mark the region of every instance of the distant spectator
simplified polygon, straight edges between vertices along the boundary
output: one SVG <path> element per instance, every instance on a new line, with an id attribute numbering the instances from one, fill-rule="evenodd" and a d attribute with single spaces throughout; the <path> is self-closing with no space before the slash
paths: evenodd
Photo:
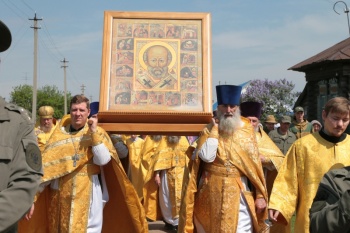
<path id="1" fill-rule="evenodd" d="M 311 124 L 313 128 L 313 131 L 316 132 L 320 131 L 322 127 L 322 125 L 319 121 L 315 120 L 314 120 L 310 122 L 312 123 Z"/>
<path id="2" fill-rule="evenodd" d="M 273 141 L 285 156 L 287 152 L 290 147 L 294 142 L 296 140 L 296 136 L 291 132 L 288 130 L 290 126 L 291 122 L 291 118 L 288 116 L 284 116 L 279 120 L 280 124 L 280 127 L 272 131 L 268 134 L 272 141 Z"/>
<path id="3" fill-rule="evenodd" d="M 273 115 L 269 115 L 265 118 L 267 119 L 263 122 L 265 123 L 263 130 L 264 128 L 264 130 L 267 134 L 271 131 L 275 129 L 275 125 L 277 124 L 275 117 Z"/>
<path id="4" fill-rule="evenodd" d="M 304 109 L 300 106 L 299 106 L 294 109 L 294 116 L 291 124 L 289 130 L 296 135 L 297 139 L 302 137 L 313 132 L 313 129 L 311 123 L 308 122 L 304 117 Z"/>

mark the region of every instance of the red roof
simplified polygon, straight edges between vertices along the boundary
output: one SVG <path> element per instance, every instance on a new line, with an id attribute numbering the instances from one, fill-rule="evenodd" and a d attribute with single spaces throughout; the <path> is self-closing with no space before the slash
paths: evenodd
<path id="1" fill-rule="evenodd" d="M 289 70 L 301 71 L 305 70 L 306 66 L 317 63 L 320 63 L 326 61 L 346 60 L 350 59 L 350 38 L 348 38 L 344 40 L 321 52 L 297 64 L 288 69 Z"/>

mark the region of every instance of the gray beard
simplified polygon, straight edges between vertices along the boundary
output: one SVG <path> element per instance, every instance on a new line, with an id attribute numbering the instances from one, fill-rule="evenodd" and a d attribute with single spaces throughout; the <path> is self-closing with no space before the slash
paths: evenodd
<path id="1" fill-rule="evenodd" d="M 151 135 L 151 139 L 156 142 L 159 142 L 162 138 L 162 136 L 160 135 Z"/>
<path id="2" fill-rule="evenodd" d="M 180 137 L 181 136 L 167 136 L 168 143 L 171 145 L 175 145 L 179 143 Z"/>
<path id="3" fill-rule="evenodd" d="M 48 127 L 44 126 L 40 126 L 40 128 L 43 132 L 47 133 L 48 131 L 49 133 L 52 128 L 52 126 Z"/>
<path id="4" fill-rule="evenodd" d="M 148 70 L 148 71 L 152 76 L 153 78 L 162 79 L 160 78 L 165 78 L 167 76 L 168 72 L 168 67 L 166 66 L 162 68 L 158 67 L 150 67 L 149 65 Z"/>
<path id="5" fill-rule="evenodd" d="M 232 117 L 226 117 L 219 111 L 218 110 L 219 124 L 219 129 L 220 133 L 223 137 L 227 137 L 232 135 L 235 131 L 241 127 L 241 123 L 242 123 L 240 116 L 241 117 L 240 111 L 238 108 L 233 115 Z"/>

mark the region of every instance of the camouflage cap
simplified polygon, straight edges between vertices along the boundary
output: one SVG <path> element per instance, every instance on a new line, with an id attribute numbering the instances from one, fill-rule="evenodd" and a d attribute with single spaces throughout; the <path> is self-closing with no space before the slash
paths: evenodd
<path id="1" fill-rule="evenodd" d="M 300 106 L 299 106 L 295 108 L 294 110 L 295 114 L 297 112 L 304 112 L 304 109 Z"/>
<path id="2" fill-rule="evenodd" d="M 291 117 L 289 116 L 283 116 L 280 118 L 280 122 L 283 123 L 287 123 L 291 124 Z"/>

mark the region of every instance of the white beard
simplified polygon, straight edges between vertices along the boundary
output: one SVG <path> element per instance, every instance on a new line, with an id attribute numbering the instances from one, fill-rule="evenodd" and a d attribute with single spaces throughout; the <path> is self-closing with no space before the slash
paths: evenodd
<path id="1" fill-rule="evenodd" d="M 219 131 L 220 131 L 222 136 L 225 137 L 231 136 L 235 131 L 241 127 L 242 123 L 241 118 L 241 114 L 239 109 L 237 109 L 232 115 L 232 117 L 225 117 L 225 115 L 221 112 L 219 111 L 217 112 L 219 120 Z"/>

